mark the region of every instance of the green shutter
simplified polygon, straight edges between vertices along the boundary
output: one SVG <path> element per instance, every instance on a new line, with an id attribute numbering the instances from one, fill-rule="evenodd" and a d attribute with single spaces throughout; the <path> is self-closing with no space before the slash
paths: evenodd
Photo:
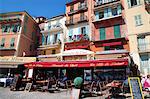
<path id="1" fill-rule="evenodd" d="M 105 40 L 106 39 L 105 28 L 101 28 L 99 29 L 100 35 L 100 40 Z"/>
<path id="2" fill-rule="evenodd" d="M 114 28 L 114 34 L 115 38 L 120 38 L 121 36 L 120 29 L 120 25 L 115 25 Z"/>
<path id="3" fill-rule="evenodd" d="M 3 48 L 5 45 L 5 38 L 2 38 L 0 47 Z"/>
<path id="4" fill-rule="evenodd" d="M 24 35 L 27 31 L 27 28 L 25 24 L 24 27 Z"/>
<path id="5" fill-rule="evenodd" d="M 15 27 L 13 24 L 11 27 L 11 31 L 12 33 Z"/>
<path id="6" fill-rule="evenodd" d="M 3 24 L 1 28 L 2 28 L 2 33 L 4 33 L 5 27 Z"/>
<path id="7" fill-rule="evenodd" d="M 10 43 L 10 47 L 14 47 L 15 38 L 12 38 Z"/>

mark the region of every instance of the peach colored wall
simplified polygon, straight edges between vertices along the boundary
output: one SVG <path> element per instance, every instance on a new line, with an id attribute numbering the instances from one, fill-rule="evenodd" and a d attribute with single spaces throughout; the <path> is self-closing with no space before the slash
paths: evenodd
<path id="1" fill-rule="evenodd" d="M 35 46 L 36 40 L 35 42 L 38 32 L 39 34 L 38 27 L 38 26 L 32 18 L 26 14 L 24 15 L 28 16 L 28 21 L 26 25 L 28 26 L 26 27 L 27 29 L 26 33 L 24 33 L 24 28 L 23 28 L 20 38 L 18 52 L 18 56 L 22 56 L 23 52 L 27 53 L 26 54 L 26 56 L 32 56 L 36 55 L 36 49 L 35 51 L 33 47 Z M 32 38 L 32 32 L 35 33 L 34 38 Z M 32 45 L 32 49 L 30 52 L 30 45 Z M 23 23 L 23 27 L 25 24 L 23 20 L 24 25 Z"/>
<path id="2" fill-rule="evenodd" d="M 100 40 L 100 36 L 99 29 L 101 27 L 105 27 L 106 37 L 106 39 L 114 39 L 115 38 L 114 35 L 114 25 L 120 22 L 116 19 L 116 20 L 111 21 L 112 23 L 108 23 L 108 21 L 102 23 L 102 21 L 99 25 L 99 23 L 96 24 L 93 37 L 95 40 L 96 41 Z M 122 37 L 124 37 L 125 36 L 127 32 L 126 25 L 124 24 L 122 25 L 120 25 L 121 38 Z M 110 26 L 107 25 L 109 24 Z"/>
<path id="3" fill-rule="evenodd" d="M 5 33 L 7 34 L 1 34 L 0 37 L 0 43 L 3 37 L 4 39 L 5 37 L 5 46 L 3 47 L 7 48 L 11 48 L 10 47 L 11 38 L 15 38 L 15 42 L 14 47 L 16 49 L 17 42 L 18 38 L 18 34 L 11 34 Z"/>
<path id="4" fill-rule="evenodd" d="M 0 52 L 2 52 L 1 55 L 4 56 L 12 56 L 10 55 L 14 56 L 14 54 L 11 53 L 15 53 L 15 57 L 16 56 L 22 56 L 23 52 L 27 53 L 26 54 L 26 56 L 32 56 L 36 54 L 36 51 L 34 50 L 30 51 L 30 47 L 31 43 L 33 45 L 35 45 L 36 42 L 35 41 L 37 37 L 36 36 L 37 34 L 38 36 L 39 31 L 38 27 L 36 26 L 38 26 L 32 18 L 33 17 L 29 16 L 26 12 L 16 12 L 12 13 L 6 13 L 5 17 L 6 15 L 6 17 L 15 16 L 15 17 L 19 15 L 21 15 L 20 19 L 22 20 L 21 23 L 21 25 L 20 32 L 16 33 L 2 33 L 2 31 L 0 28 L 0 42 L 2 38 L 5 37 L 7 38 L 5 40 L 6 44 L 6 48 L 9 48 L 11 38 L 14 37 L 15 37 L 15 47 L 16 51 L 12 50 L 10 51 L 4 50 Z M 24 27 L 23 29 L 24 25 L 24 16 L 28 16 L 29 18 L 28 17 L 27 27 L 26 26 L 27 32 L 25 33 L 23 33 L 24 29 L 23 31 Z M 34 36 L 36 37 L 33 37 L 32 39 L 32 32 L 36 33 L 35 34 Z"/>

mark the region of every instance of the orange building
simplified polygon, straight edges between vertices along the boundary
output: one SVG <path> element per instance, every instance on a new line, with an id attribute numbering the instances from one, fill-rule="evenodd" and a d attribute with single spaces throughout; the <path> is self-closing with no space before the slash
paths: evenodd
<path id="1" fill-rule="evenodd" d="M 39 30 L 38 26 L 33 18 L 26 12 L 11 12 L 9 13 L 1 13 L 0 16 L 0 68 L 16 68 L 17 66 L 26 62 L 29 62 L 36 61 L 36 58 L 31 58 L 36 55 L 36 48 L 38 43 L 37 41 Z"/>

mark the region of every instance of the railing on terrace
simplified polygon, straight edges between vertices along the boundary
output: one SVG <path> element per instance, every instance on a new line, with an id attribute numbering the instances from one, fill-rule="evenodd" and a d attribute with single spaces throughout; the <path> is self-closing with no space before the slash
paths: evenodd
<path id="1" fill-rule="evenodd" d="M 83 16 L 78 18 L 73 18 L 73 20 L 66 20 L 65 24 L 67 25 L 71 25 L 82 22 L 88 21 L 88 20 L 87 16 Z"/>
<path id="2" fill-rule="evenodd" d="M 150 43 L 145 43 L 143 44 L 138 44 L 138 48 L 140 52 L 149 52 L 150 50 Z"/>
<path id="3" fill-rule="evenodd" d="M 87 7 L 87 2 L 83 2 L 85 3 L 80 3 L 78 7 L 78 10 L 86 9 Z"/>
<path id="4" fill-rule="evenodd" d="M 55 30 L 53 31 L 58 30 L 62 29 L 62 28 L 61 24 L 54 24 L 56 25 L 52 25 L 45 27 L 44 26 L 41 30 L 41 32 L 48 31 L 52 31 Z"/>
<path id="5" fill-rule="evenodd" d="M 78 35 L 73 35 L 68 37 L 68 40 L 65 40 L 65 42 L 73 42 L 74 41 L 75 42 L 80 41 L 89 40 L 89 36 L 86 34 L 80 34 Z"/>
<path id="6" fill-rule="evenodd" d="M 103 0 L 99 1 L 96 1 L 94 6 L 98 6 L 110 3 L 118 1 L 121 1 L 119 0 Z"/>

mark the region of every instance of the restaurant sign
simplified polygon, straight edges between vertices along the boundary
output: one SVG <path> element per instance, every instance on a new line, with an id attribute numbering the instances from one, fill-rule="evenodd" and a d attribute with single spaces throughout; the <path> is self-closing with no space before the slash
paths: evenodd
<path id="1" fill-rule="evenodd" d="M 0 57 L 0 62 L 15 62 L 22 63 L 31 62 L 35 62 L 36 61 L 36 57 Z"/>
<path id="2" fill-rule="evenodd" d="M 101 66 L 99 67 L 104 66 L 127 66 L 128 65 L 128 61 L 75 61 L 73 62 L 34 62 L 25 64 L 25 66 L 30 68 L 39 67 L 98 67 Z"/>

